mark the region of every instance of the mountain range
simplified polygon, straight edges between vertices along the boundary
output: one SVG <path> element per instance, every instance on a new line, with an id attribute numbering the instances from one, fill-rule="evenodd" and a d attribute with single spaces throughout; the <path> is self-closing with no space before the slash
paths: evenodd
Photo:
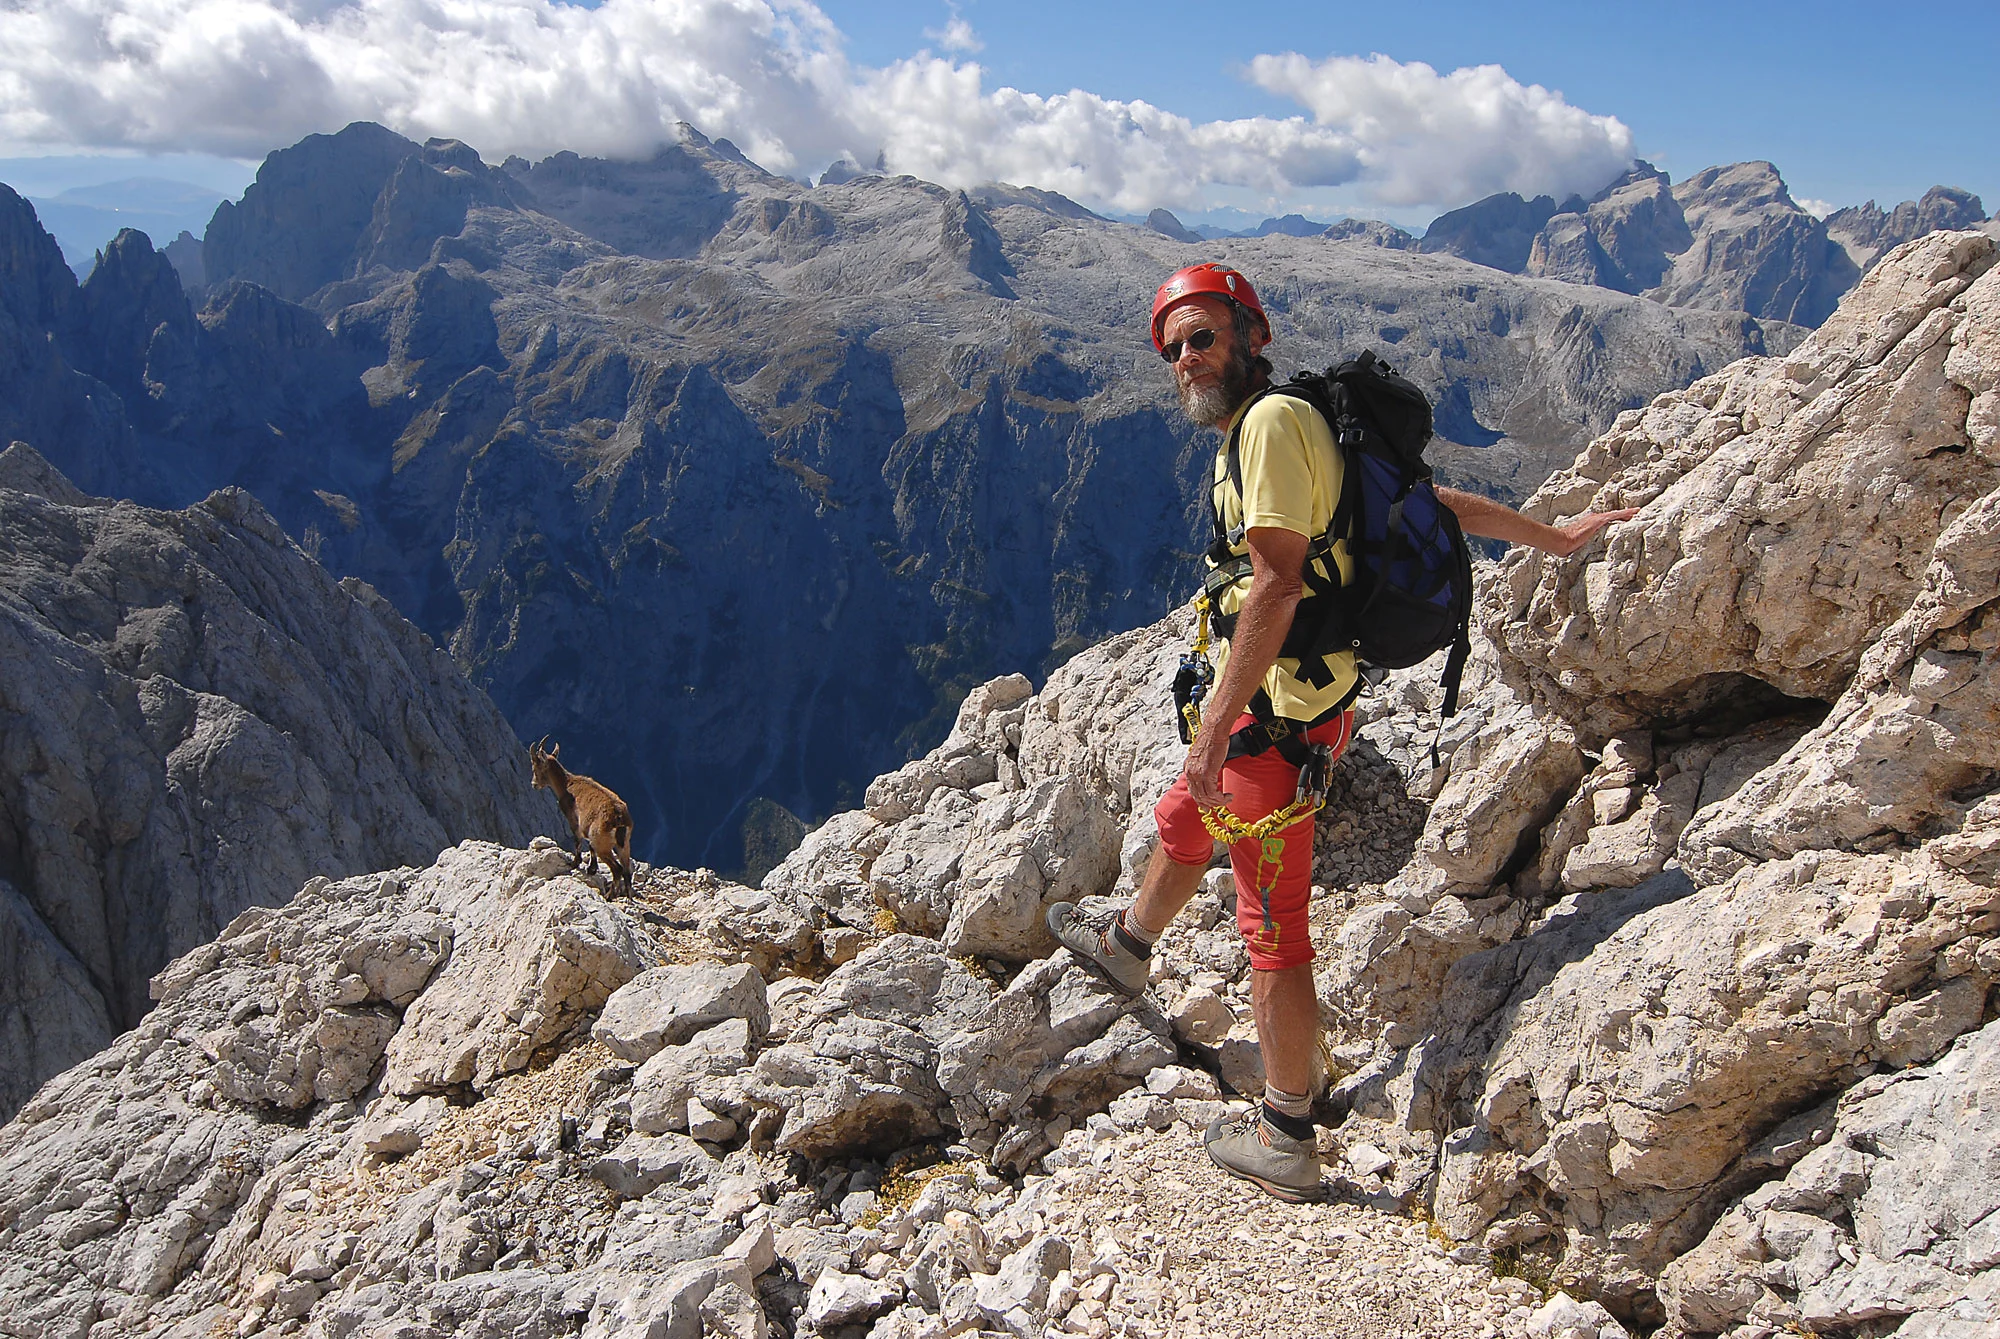
<path id="1" fill-rule="evenodd" d="M 330 571 L 362 577 L 447 649 L 527 739 L 548 735 L 633 804 L 640 853 L 689 865 L 741 868 L 744 828 L 820 816 L 853 799 L 861 783 L 940 738 L 966 688 L 998 672 L 1044 673 L 1081 647 L 1157 616 L 1184 594 L 1205 524 L 1196 491 L 1211 448 L 1178 414 L 1147 339 L 1144 310 L 1158 279 L 1198 255 L 1228 259 L 1262 284 L 1284 363 L 1303 368 L 1373 346 L 1437 399 L 1442 473 L 1461 485 L 1519 498 L 1620 413 L 1745 354 L 1787 350 L 1804 331 L 1739 311 L 1673 307 L 1609 289 L 1499 272 L 1452 256 L 1280 235 L 1188 246 L 1148 229 L 1110 222 L 1053 193 L 998 185 L 967 193 L 876 173 L 806 188 L 693 131 L 646 163 L 557 156 L 492 166 L 456 140 L 418 144 L 366 123 L 271 154 L 243 198 L 219 206 L 200 246 L 198 289 L 139 232 L 122 233 L 80 284 L 25 200 L 0 192 L 0 438 L 25 440 L 86 492 L 181 508 L 224 486 L 247 488 Z"/>
<path id="2" fill-rule="evenodd" d="M 86 497 L 26 445 L 0 452 L 3 842 L 104 884 L 71 911 L 116 913 L 132 873 L 258 901 L 154 974 L 143 1019 L 38 1087 L 0 1132 L 0 1335 L 555 1339 L 563 1335 L 829 1339 L 1226 1333 L 1983 1339 L 2000 1327 L 2000 675 L 2000 254 L 1992 237 L 1957 229 L 1894 248 L 1789 355 L 1745 358 L 1620 418 L 1524 504 L 1537 519 L 1629 506 L 1634 514 L 1565 558 L 1523 547 L 1482 569 L 1464 700 L 1448 721 L 1429 666 L 1391 672 L 1367 694 L 1314 825 L 1314 982 L 1327 1084 L 1312 1111 L 1323 1203 L 1275 1205 L 1204 1158 L 1201 1135 L 1265 1091 L 1251 979 L 1228 872 L 1212 870 L 1154 949 L 1146 991 L 1129 997 L 1044 937 L 1047 906 L 1077 900 L 1092 916 L 1126 903 L 1158 839 L 1151 811 L 1185 753 L 1163 704 L 1194 620 L 1188 607 L 1075 655 L 1037 688 L 1017 673 L 972 688 L 939 747 L 878 778 L 753 887 L 645 863 L 618 893 L 547 838 L 452 839 L 536 822 L 509 730 L 450 663 L 359 580 L 333 581 L 239 488 L 174 513 Z M 0 1074 L 18 1074 L 21 1033 L 61 1032 L 78 977 L 0 917 L 0 1029 Z M 358 842 L 401 820 L 415 859 L 370 870 Z"/>

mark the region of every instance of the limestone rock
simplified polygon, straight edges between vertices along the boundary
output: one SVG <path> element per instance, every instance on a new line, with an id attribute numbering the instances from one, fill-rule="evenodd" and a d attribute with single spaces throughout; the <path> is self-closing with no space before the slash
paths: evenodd
<path id="1" fill-rule="evenodd" d="M 791 1041 L 760 1054 L 745 1087 L 751 1100 L 784 1115 L 776 1140 L 778 1149 L 814 1158 L 861 1150 L 889 1151 L 941 1132 L 949 1106 L 938 1081 L 939 1042 L 954 1028 L 979 1015 L 992 993 L 989 985 L 925 940 L 901 934 L 883 941 L 831 975 L 791 1028 Z"/>
<path id="2" fill-rule="evenodd" d="M 1052 779 L 1018 792 L 991 797 L 975 811 L 957 869 L 957 885 L 941 940 L 949 952 L 1020 962 L 1042 955 L 1056 947 L 1044 924 L 1047 906 L 1060 901 L 1076 902 L 1109 889 L 1118 873 L 1122 831 L 1107 806 L 1086 788 L 1066 779 Z"/>
<path id="3" fill-rule="evenodd" d="M 638 1199 L 666 1183 L 687 1184 L 705 1181 L 715 1160 L 693 1139 L 684 1134 L 649 1135 L 635 1132 L 593 1164 L 591 1172 L 620 1198 Z"/>
<path id="4" fill-rule="evenodd" d="M 1904 856 L 1805 855 L 1747 870 L 1729 883 L 1658 905 L 1604 903 L 1594 932 L 1585 913 L 1564 930 L 1573 945 L 1603 935 L 1578 961 L 1563 964 L 1563 938 L 1547 932 L 1459 961 L 1445 988 L 1447 1013 L 1468 1020 L 1490 1015 L 1500 982 L 1519 980 L 1479 1083 L 1475 1128 L 1494 1142 L 1480 1158 L 1488 1185 L 1507 1188 L 1478 1205 L 1440 1200 L 1438 1214 L 1468 1236 L 1502 1215 L 1506 1201 L 1536 1184 L 1561 1197 L 1571 1237 L 1565 1266 L 1595 1289 L 1627 1297 L 1676 1254 L 1693 1246 L 1681 1223 L 1700 1220 L 1759 1131 L 1831 1089 L 1856 1081 L 1886 1052 L 1937 1045 L 1939 1032 L 1974 1024 L 1992 978 L 1981 973 L 1954 987 L 1936 950 L 1987 933 L 1972 929 L 2000 905 L 2000 892 L 1955 874 L 1940 851 Z M 1928 1008 L 1952 1021 L 1916 1041 L 1911 1016 L 1890 1017 L 1893 997 L 1948 999 Z"/>
<path id="5" fill-rule="evenodd" d="M 619 987 L 605 1002 L 591 1034 L 616 1055 L 635 1063 L 645 1063 L 663 1047 L 676 1046 L 725 1019 L 743 1019 L 751 1039 L 759 1039 L 768 1031 L 770 1018 L 763 977 L 750 965 L 693 964 L 650 968 Z"/>
<path id="6" fill-rule="evenodd" d="M 581 1135 L 532 1095 L 497 1095 L 493 1084 L 529 1085 L 577 1111 L 591 1070 L 577 1066 L 584 1022 L 608 994 L 576 948 L 586 937 L 655 959 L 661 947 L 568 870 L 552 844 L 521 852 L 474 842 L 448 850 L 430 867 L 311 882 L 282 907 L 247 909 L 217 939 L 174 961 L 155 978 L 156 1009 L 96 1058 L 51 1079 L 0 1133 L 0 1282 L 10 1297 L 4 1323 L 31 1334 L 68 1334 L 115 1309 L 127 1325 L 209 1332 L 219 1323 L 307 1321 L 322 1331 L 424 1323 L 471 1335 L 571 1334 L 575 1278 L 530 1269 L 530 1214 L 564 1191 L 545 1173 L 566 1164 Z M 620 1147 L 628 1190 L 648 1180 L 695 1198 L 714 1159 L 684 1137 Z M 457 1099 L 396 1100 L 394 1074 L 450 1055 L 467 1057 L 463 1077 L 429 1071 Z M 614 1262 L 583 1280 L 613 1292 Z M 695 1225 L 675 1219 L 675 1241 L 703 1242 Z M 553 1049 L 567 1056 L 536 1074 L 520 1072 Z M 357 1099 L 382 1088 L 364 1113 Z"/>
<path id="7" fill-rule="evenodd" d="M 896 1283 L 826 1270 L 814 1284 L 807 1302 L 806 1320 L 822 1328 L 871 1320 L 893 1307 L 903 1294 Z"/>
<path id="8" fill-rule="evenodd" d="M 2000 1291 L 1995 1287 L 2000 1248 L 1993 1226 L 2000 1204 L 2000 1169 L 1995 1156 L 1995 1086 L 2000 1083 L 2000 1023 L 1967 1035 L 1936 1065 L 1865 1081 L 1841 1100 L 1826 1141 L 1795 1163 L 1784 1178 L 1759 1186 L 1723 1216 L 1699 1246 L 1673 1263 L 1660 1280 L 1668 1315 L 1691 1329 L 1715 1330 L 1747 1322 L 1832 1328 L 1888 1318 L 1902 1320 L 1902 1333 L 1968 1332 L 2000 1323 Z"/>
<path id="9" fill-rule="evenodd" d="M 794 966 L 809 959 L 815 948 L 815 936 L 820 927 L 820 912 L 809 904 L 801 907 L 781 893 L 729 884 L 715 884 L 713 904 L 700 916 L 700 929 L 706 938 L 753 967 L 757 974 L 768 979 L 787 966 Z"/>
<path id="10" fill-rule="evenodd" d="M 1786 362 L 1746 363 L 1627 417 L 1538 495 L 1536 514 L 1564 514 L 1591 505 L 1646 504 L 1643 515 L 1611 531 L 1602 555 L 1578 571 L 1526 550 L 1509 554 L 1486 623 L 1521 671 L 1578 702 L 1594 729 L 1613 734 L 1652 704 L 1729 675 L 1751 675 L 1793 697 L 1833 700 L 1854 677 L 1863 651 L 1908 607 L 1923 581 L 1937 538 L 1957 516 L 1942 500 L 1983 494 L 1987 464 L 1945 449 L 1964 444 L 1967 391 L 1944 368 L 1961 315 L 1952 304 L 1993 268 L 1992 239 L 1965 233 L 1934 235 L 1875 269 L 1832 319 Z M 1861 477 L 1897 484 L 1856 491 Z M 1668 635 L 1698 625 L 1701 638 Z"/>
<path id="11" fill-rule="evenodd" d="M 1030 965 L 980 1014 L 939 1048 L 937 1076 L 962 1132 L 1001 1166 L 1023 1167 L 1049 1148 L 1043 1125 L 1049 1115 L 1097 1110 L 1119 1093 L 1140 1084 L 1149 1071 L 1176 1058 L 1166 1022 L 1148 1005 L 1132 1002 L 1060 950 L 1053 956 Z"/>
<path id="12" fill-rule="evenodd" d="M 1531 1314 L 1526 1323 L 1526 1330 L 1531 1339 L 1629 1339 L 1628 1332 L 1599 1303 L 1592 1301 L 1580 1302 L 1563 1292 L 1557 1292 L 1546 1304 Z"/>
<path id="13" fill-rule="evenodd" d="M 739 1074 L 751 1064 L 754 1034 L 747 1019 L 731 1019 L 709 1028 L 680 1045 L 667 1046 L 649 1057 L 634 1075 L 631 1114 L 633 1128 L 642 1132 L 689 1131 L 693 1105 L 706 1098 L 728 1106 L 724 1090 L 709 1081 Z"/>
<path id="14" fill-rule="evenodd" d="M 403 1096 L 467 1084 L 482 1090 L 500 1076 L 525 1068 L 536 1052 L 590 1022 L 613 993 L 643 970 L 650 954 L 630 923 L 598 899 L 578 899 L 565 854 L 550 846 L 520 854 L 472 842 L 441 854 L 436 866 L 418 877 L 417 884 L 434 891 L 443 913 L 474 927 L 455 936 L 451 956 L 430 990 L 413 1002 L 388 1047 L 383 1089 Z"/>
<path id="15" fill-rule="evenodd" d="M 760 886 L 774 892 L 789 891 L 812 900 L 832 923 L 871 929 L 880 906 L 868 887 L 867 872 L 880 847 L 878 836 L 884 826 L 864 810 L 849 810 L 836 814 L 804 837 L 801 843 L 764 877 Z"/>

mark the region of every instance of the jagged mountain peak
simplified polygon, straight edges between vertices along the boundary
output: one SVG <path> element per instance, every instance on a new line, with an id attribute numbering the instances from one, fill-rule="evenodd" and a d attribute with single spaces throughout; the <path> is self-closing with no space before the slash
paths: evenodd
<path id="1" fill-rule="evenodd" d="M 1809 327 L 1824 319 L 1844 292 L 1891 247 L 1931 231 L 1979 226 L 1984 220 L 1982 203 L 1968 192 L 1938 186 L 1888 215 L 1873 204 L 1838 211 L 1821 222 L 1797 204 L 1775 165 L 1759 159 L 1707 168 L 1676 185 L 1650 163 L 1640 160 L 1587 201 L 1577 197 L 1558 205 L 1546 196 L 1530 202 L 1504 192 L 1438 218 L 1422 242 L 1423 249 L 1454 254 L 1498 268 L 1645 295 L 1671 305 L 1742 311 Z"/>

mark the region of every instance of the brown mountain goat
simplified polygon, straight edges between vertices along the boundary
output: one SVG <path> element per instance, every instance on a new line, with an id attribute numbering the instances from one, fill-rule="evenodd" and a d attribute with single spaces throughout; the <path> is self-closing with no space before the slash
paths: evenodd
<path id="1" fill-rule="evenodd" d="M 588 870 L 594 873 L 600 858 L 609 866 L 613 874 L 612 893 L 632 892 L 631 819 L 627 805 L 610 789 L 588 777 L 568 772 L 558 761 L 559 744 L 545 752 L 539 742 L 530 747 L 533 786 L 553 790 L 560 809 L 571 828 L 575 844 L 574 862 L 582 863 L 587 844 L 590 855 Z"/>

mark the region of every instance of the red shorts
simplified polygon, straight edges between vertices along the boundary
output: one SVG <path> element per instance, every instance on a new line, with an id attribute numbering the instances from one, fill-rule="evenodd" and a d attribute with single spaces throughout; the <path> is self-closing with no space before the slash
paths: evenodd
<path id="1" fill-rule="evenodd" d="M 1261 840 L 1244 840 L 1228 850 L 1237 888 L 1237 922 L 1255 970 L 1280 970 L 1312 961 L 1314 954 L 1308 926 L 1314 823 L 1310 815 Z M 1224 764 L 1221 789 L 1232 797 L 1228 806 L 1237 817 L 1253 822 L 1291 803 L 1296 798 L 1299 771 L 1272 748 L 1255 757 L 1237 757 Z M 1183 865 L 1206 866 L 1213 857 L 1214 840 L 1205 826 L 1181 776 L 1156 805 L 1155 818 L 1168 857 Z M 1351 710 L 1309 731 L 1308 740 L 1329 745 L 1338 760 L 1350 742 L 1353 718 Z M 1247 713 L 1237 721 L 1237 729 L 1254 722 Z"/>

